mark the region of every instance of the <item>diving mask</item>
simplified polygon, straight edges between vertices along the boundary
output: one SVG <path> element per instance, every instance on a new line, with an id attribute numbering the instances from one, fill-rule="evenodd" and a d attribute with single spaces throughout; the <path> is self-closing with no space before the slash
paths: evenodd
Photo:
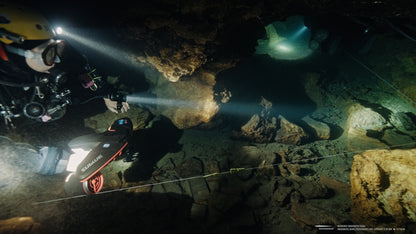
<path id="1" fill-rule="evenodd" d="M 34 59 L 42 62 L 46 66 L 51 66 L 56 63 L 60 63 L 64 48 L 64 42 L 61 40 L 54 40 L 52 39 L 30 50 L 27 50 L 6 45 L 6 50 L 10 52 L 24 57 L 28 59 Z"/>

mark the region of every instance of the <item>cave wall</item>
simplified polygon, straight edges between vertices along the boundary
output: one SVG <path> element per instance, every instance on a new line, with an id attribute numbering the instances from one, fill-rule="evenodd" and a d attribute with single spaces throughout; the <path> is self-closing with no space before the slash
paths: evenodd
<path id="1" fill-rule="evenodd" d="M 291 1 L 287 0 L 273 1 L 262 0 L 258 1 L 239 1 L 235 0 L 213 1 L 200 0 L 196 1 L 184 0 L 179 1 L 163 0 L 150 2 L 145 4 L 141 2 L 134 4 L 130 7 L 121 9 L 115 25 L 115 31 L 129 43 L 140 61 L 150 64 L 163 74 L 169 81 L 176 82 L 192 75 L 201 68 L 208 68 L 217 63 L 224 63 L 224 59 L 228 60 L 240 59 L 253 53 L 257 40 L 265 34 L 264 26 L 276 20 L 283 20 L 289 16 L 298 14 L 305 15 L 333 14 L 342 16 L 372 18 L 372 19 L 397 17 L 408 18 L 414 20 L 414 9 L 408 7 L 404 1 L 331 1 L 305 0 Z M 218 68 L 213 72 L 219 72 Z"/>
<path id="2" fill-rule="evenodd" d="M 264 0 L 258 1 L 239 1 L 235 0 L 215 1 L 199 0 L 195 1 L 187 0 L 174 1 L 170 0 L 159 0 L 155 1 L 130 3 L 117 7 L 104 5 L 103 15 L 107 14 L 111 16 L 110 20 L 115 34 L 122 38 L 121 42 L 134 56 L 130 58 L 133 63 L 151 68 L 156 74 L 147 73 L 146 79 L 152 83 L 150 92 L 166 99 L 181 100 L 192 102 L 199 100 L 210 103 L 211 109 L 205 110 L 203 106 L 199 105 L 195 108 L 187 110 L 160 106 L 156 114 L 161 113 L 171 119 L 178 128 L 187 128 L 208 122 L 216 113 L 217 107 L 213 100 L 216 93 L 212 90 L 216 82 L 215 77 L 221 72 L 234 66 L 242 59 L 252 55 L 258 40 L 265 35 L 264 27 L 273 21 L 282 20 L 292 15 L 317 15 L 331 14 L 349 17 L 366 18 L 374 20 L 386 18 L 397 17 L 414 21 L 414 9 L 409 8 L 405 1 L 331 1 L 303 0 L 291 1 L 287 0 L 273 1 Z M 154 81 L 158 74 L 163 78 L 174 84 L 168 85 L 163 82 Z M 195 109 L 203 115 L 195 114 Z M 209 75 L 209 82 L 204 82 Z M 169 86 L 167 91 L 162 90 Z"/>

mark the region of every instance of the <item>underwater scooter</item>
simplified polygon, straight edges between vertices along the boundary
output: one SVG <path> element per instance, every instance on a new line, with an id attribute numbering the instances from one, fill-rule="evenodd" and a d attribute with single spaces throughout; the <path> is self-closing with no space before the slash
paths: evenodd
<path id="1" fill-rule="evenodd" d="M 78 137 L 70 141 L 68 145 L 72 152 L 68 159 L 66 170 L 71 173 L 66 177 L 64 189 L 68 195 L 78 195 L 83 193 L 90 194 L 94 194 L 100 192 L 103 186 L 104 179 L 100 170 L 127 152 L 127 147 L 131 134 L 132 136 L 133 126 L 131 120 L 128 118 L 122 118 L 117 120 L 104 132 L 100 134 L 92 134 Z"/>

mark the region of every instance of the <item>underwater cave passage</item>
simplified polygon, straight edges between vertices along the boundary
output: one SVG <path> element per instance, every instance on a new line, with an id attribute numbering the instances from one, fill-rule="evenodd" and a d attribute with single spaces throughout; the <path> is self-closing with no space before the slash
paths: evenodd
<path id="1" fill-rule="evenodd" d="M 261 110 L 260 102 L 263 97 L 273 104 L 271 114 L 276 116 L 279 114 L 295 121 L 299 121 L 303 117 L 316 109 L 316 104 L 306 95 L 305 90 L 301 82 L 301 70 L 306 69 L 305 73 L 310 66 L 305 62 L 293 61 L 278 61 L 266 55 L 255 55 L 241 62 L 235 67 L 221 73 L 217 78 L 218 88 L 225 85 L 232 95 L 229 102 L 221 104 L 219 112 L 221 114 L 230 115 L 234 119 L 243 121 L 250 117 Z"/>
<path id="2" fill-rule="evenodd" d="M 256 54 L 267 54 L 276 59 L 287 60 L 296 60 L 308 57 L 317 46 L 314 41 L 310 41 L 311 37 L 311 31 L 304 23 L 304 16 L 292 16 L 283 21 L 276 21 L 270 24 L 265 27 L 266 35 L 266 39 L 258 39 L 258 45 L 256 48 Z"/>
<path id="3" fill-rule="evenodd" d="M 414 71 L 413 66 L 407 67 L 415 56 L 404 53 L 399 55 L 379 49 L 389 45 L 400 45 L 399 40 L 384 38 L 388 42 L 373 52 L 364 58 L 375 63 L 365 69 L 343 53 L 343 49 L 349 48 L 351 39 L 362 41 L 354 32 L 347 36 L 310 22 L 308 16 L 292 16 L 265 26 L 264 38 L 259 38 L 254 54 L 247 58 L 242 58 L 236 66 L 217 74 L 214 94 L 226 89 L 230 93 L 229 100 L 219 103 L 219 114 L 231 120 L 220 126 L 242 129 L 252 116 L 273 117 L 286 125 L 274 124 L 269 132 L 253 132 L 265 135 L 261 141 L 230 137 L 229 132 L 209 124 L 191 129 L 179 129 L 167 115 L 135 132 L 129 144 L 140 154 L 135 161 L 123 167 L 107 167 L 109 178 L 118 180 L 106 180 L 104 192 L 93 196 L 54 198 L 63 196 L 63 177 L 28 176 L 3 163 L 5 183 L 0 183 L 1 188 L 12 187 L 24 182 L 28 184 L 0 197 L 1 219 L 11 216 L 33 216 L 44 227 L 43 231 L 90 232 L 171 232 L 174 228 L 179 234 L 197 231 L 213 233 L 219 230 L 249 233 L 270 232 L 300 233 L 305 227 L 310 230 L 329 220 L 335 224 L 351 224 L 351 165 L 359 153 L 369 149 L 390 149 L 407 145 L 414 147 L 416 128 L 416 109 L 367 70 L 384 68 L 387 61 L 378 58 L 397 58 L 409 63 L 404 65 L 393 62 L 387 73 L 396 75 L 384 78 L 401 89 L 413 83 L 405 80 L 408 71 Z M 123 62 L 125 53 L 117 52 L 119 61 L 99 61 L 103 71 L 116 67 L 122 70 L 121 78 L 134 74 L 137 79 L 123 80 L 126 86 L 147 89 L 149 85 L 142 76 L 142 70 Z M 60 135 L 67 130 L 89 133 L 92 129 L 71 130 L 73 126 L 82 126 L 84 120 L 94 109 L 83 105 L 79 110 L 72 109 L 68 113 L 77 117 L 63 117 L 66 127 L 61 129 L 57 123 L 53 130 Z M 174 108 L 193 106 L 193 102 L 149 96 L 133 96 L 130 103 L 134 100 L 150 105 L 170 105 Z M 381 172 L 382 191 L 389 191 L 391 184 L 387 173 Z M 89 52 L 97 59 L 102 51 L 114 56 L 115 47 L 100 47 L 98 52 Z M 390 223 L 395 220 L 378 217 L 378 221 Z M 12 144 L 1 138 L 5 150 Z M 340 191 L 327 190 L 326 185 L 332 185 Z M 27 131 L 39 133 L 35 127 L 27 127 Z M 307 134 L 314 131 L 315 135 L 306 141 Z M 329 212 L 327 207 L 340 207 Z M 305 117 L 309 119 L 309 126 L 305 126 Z M 268 122 L 257 121 L 267 127 Z M 293 229 L 282 229 L 285 224 Z M 95 104 L 94 100 L 90 106 L 101 107 Z M 349 33 L 342 25 L 336 25 Z M 305 83 L 305 77 L 313 81 Z M 406 89 L 406 94 L 415 92 Z M 356 25 L 356 31 L 363 29 Z M 408 48 L 402 44 L 402 51 Z M 117 163 L 126 163 L 120 159 Z M 164 93 L 168 88 L 161 88 Z"/>

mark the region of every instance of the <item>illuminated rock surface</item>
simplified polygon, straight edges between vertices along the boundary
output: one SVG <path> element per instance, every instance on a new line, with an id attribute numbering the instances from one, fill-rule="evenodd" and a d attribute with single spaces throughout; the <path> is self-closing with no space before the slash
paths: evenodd
<path id="1" fill-rule="evenodd" d="M 0 220 L 0 233 L 20 233 L 35 234 L 40 233 L 40 224 L 35 222 L 32 217 L 17 217 L 5 220 Z"/>
<path id="2" fill-rule="evenodd" d="M 348 110 L 349 116 L 345 128 L 347 136 L 347 141 L 348 147 L 352 150 L 381 149 L 391 146 L 396 147 L 410 147 L 414 146 L 413 138 L 405 133 L 401 131 L 392 129 L 393 128 L 392 123 L 398 127 L 398 129 L 404 129 L 403 125 L 392 121 L 388 121 L 381 115 L 370 108 L 366 108 L 358 104 L 353 104 Z M 400 115 L 392 113 L 390 119 L 398 118 Z M 407 126 L 412 126 L 412 121 L 409 121 Z M 402 121 L 404 122 L 404 117 Z"/>
<path id="3" fill-rule="evenodd" d="M 261 143 L 269 142 L 273 141 L 276 134 L 276 129 L 278 128 L 277 123 L 277 118 L 270 115 L 272 108 L 272 103 L 264 98 L 261 99 L 260 105 L 262 108 L 261 113 L 253 115 L 248 122 L 241 127 L 241 132 L 237 133 L 237 137 L 239 137 Z"/>
<path id="4" fill-rule="evenodd" d="M 149 112 L 145 110 L 135 106 L 131 106 L 128 112 L 123 113 L 119 114 L 114 113 L 108 110 L 104 113 L 95 115 L 88 118 L 84 120 L 86 126 L 91 128 L 98 132 L 103 132 L 116 120 L 120 118 L 127 117 L 131 119 L 133 123 L 133 129 L 141 129 L 145 127 L 149 122 L 152 117 Z"/>
<path id="5" fill-rule="evenodd" d="M 150 92 L 156 95 L 156 105 L 151 107 L 151 111 L 155 114 L 159 114 L 171 119 L 174 124 L 180 129 L 185 129 L 197 126 L 202 123 L 208 123 L 217 112 L 219 107 L 214 100 L 214 94 L 213 87 L 215 84 L 215 75 L 208 72 L 200 72 L 186 80 L 175 82 L 170 82 L 165 79 L 159 74 L 151 71 L 146 71 L 146 78 L 151 85 Z"/>
<path id="6" fill-rule="evenodd" d="M 411 49 L 404 51 L 400 51 L 398 47 L 393 45 L 387 44 L 383 45 L 388 38 L 382 37 L 373 44 L 372 50 L 373 53 L 370 53 L 371 59 L 377 73 L 384 76 L 389 77 L 388 81 L 392 83 L 398 90 L 397 94 L 403 98 L 409 97 L 413 102 L 416 98 L 416 92 L 415 94 L 416 86 L 415 77 L 416 73 L 415 68 L 415 50 Z M 383 58 L 377 57 L 375 52 L 382 47 L 389 50 L 394 51 L 394 60 L 387 62 L 383 62 Z M 408 46 L 411 40 L 403 42 L 403 46 Z"/>
<path id="7" fill-rule="evenodd" d="M 279 143 L 286 144 L 296 145 L 300 145 L 305 138 L 307 138 L 307 135 L 303 129 L 299 126 L 290 122 L 282 116 L 279 116 L 280 124 L 280 128 L 276 133 L 275 141 Z"/>
<path id="8" fill-rule="evenodd" d="M 354 161 L 351 170 L 351 196 L 352 204 L 351 211 L 353 220 L 357 223 L 366 225 L 372 227 L 403 227 L 408 223 L 416 221 L 416 204 L 415 200 L 416 194 L 416 173 L 415 169 L 416 163 L 416 150 L 371 150 L 354 156 Z"/>
<path id="9" fill-rule="evenodd" d="M 316 120 L 308 116 L 305 117 L 301 119 L 306 122 L 309 126 L 315 130 L 315 133 L 314 133 L 318 139 L 322 139 L 325 140 L 329 139 L 331 135 L 331 131 L 329 126 L 326 124 L 322 122 Z"/>
<path id="10" fill-rule="evenodd" d="M 256 48 L 256 54 L 267 54 L 276 59 L 291 60 L 295 60 L 304 58 L 309 56 L 313 51 L 309 46 L 310 41 L 311 37 L 311 31 L 304 24 L 304 16 L 292 16 L 287 18 L 284 22 L 275 22 L 266 26 L 265 28 L 266 32 L 266 38 L 258 40 L 258 45 Z"/>
<path id="11" fill-rule="evenodd" d="M 272 107 L 272 103 L 264 98 L 261 99 L 260 105 L 262 108 L 261 112 L 252 116 L 248 122 L 241 127 L 241 131 L 234 134 L 235 137 L 260 143 L 276 142 L 284 144 L 297 145 L 301 144 L 308 136 L 306 132 L 301 127 L 297 125 L 292 123 L 282 116 L 275 117 L 271 115 Z M 326 126 L 328 130 L 328 139 L 329 137 L 329 128 L 330 127 Z M 316 125 L 317 121 L 314 122 Z"/>

